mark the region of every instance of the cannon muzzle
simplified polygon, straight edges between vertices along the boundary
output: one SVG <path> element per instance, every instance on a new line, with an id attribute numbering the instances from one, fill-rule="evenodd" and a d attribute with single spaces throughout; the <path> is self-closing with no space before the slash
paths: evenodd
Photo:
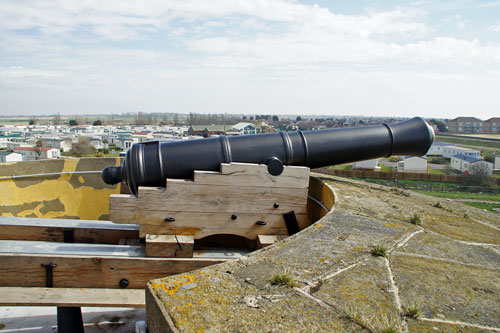
<path id="1" fill-rule="evenodd" d="M 269 173 L 276 176 L 282 173 L 283 165 L 302 166 L 314 168 L 389 156 L 393 155 L 422 156 L 426 154 L 434 139 L 434 130 L 421 118 L 417 117 L 401 122 L 392 124 L 311 131 L 281 132 L 257 135 L 247 135 L 230 137 L 222 136 L 205 139 L 163 143 L 157 141 L 135 144 L 129 149 L 121 167 L 108 167 L 103 170 L 102 177 L 107 184 L 114 184 L 124 181 L 135 196 L 139 186 L 164 187 L 166 178 L 188 179 L 193 177 L 194 170 L 219 171 L 221 163 L 239 162 L 248 163 L 267 164 Z"/>

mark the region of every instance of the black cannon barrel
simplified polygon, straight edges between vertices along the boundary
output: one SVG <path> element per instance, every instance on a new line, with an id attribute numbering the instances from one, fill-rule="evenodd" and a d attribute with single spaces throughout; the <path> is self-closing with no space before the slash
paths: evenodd
<path id="1" fill-rule="evenodd" d="M 426 154 L 434 139 L 434 130 L 421 118 L 417 117 L 399 123 L 312 131 L 279 132 L 257 135 L 247 135 L 230 137 L 222 136 L 205 139 L 163 143 L 157 141 L 135 144 L 129 149 L 121 167 L 108 167 L 103 170 L 102 177 L 107 184 L 114 184 L 124 181 L 135 196 L 139 186 L 151 186 L 160 187 L 165 186 L 165 178 L 189 179 L 193 177 L 194 170 L 219 171 L 221 163 L 239 162 L 267 164 L 269 173 L 276 176 L 282 173 L 283 165 L 302 166 L 313 168 L 395 155 L 421 156 Z"/>

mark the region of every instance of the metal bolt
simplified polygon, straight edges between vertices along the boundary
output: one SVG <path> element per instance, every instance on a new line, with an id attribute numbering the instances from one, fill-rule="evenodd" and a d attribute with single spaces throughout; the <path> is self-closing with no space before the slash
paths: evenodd
<path id="1" fill-rule="evenodd" d="M 119 282 L 120 289 L 121 288 L 127 288 L 129 285 L 129 281 L 126 279 L 121 279 Z"/>
<path id="2" fill-rule="evenodd" d="M 257 220 L 256 225 L 263 226 L 267 224 L 265 221 L 258 221 Z"/>
<path id="3" fill-rule="evenodd" d="M 168 217 L 163 220 L 166 222 L 174 222 L 175 220 L 176 219 L 172 217 Z"/>
<path id="4" fill-rule="evenodd" d="M 237 219 L 237 215 L 236 214 L 232 214 L 231 217 L 232 220 L 236 220 Z"/>
<path id="5" fill-rule="evenodd" d="M 273 206 L 275 209 L 279 208 L 279 203 L 277 202 L 276 203 L 275 202 Z"/>

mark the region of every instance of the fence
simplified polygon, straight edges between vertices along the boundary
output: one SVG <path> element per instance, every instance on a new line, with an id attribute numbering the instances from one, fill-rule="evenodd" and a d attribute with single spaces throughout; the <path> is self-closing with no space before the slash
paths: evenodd
<path id="1" fill-rule="evenodd" d="M 454 192 L 477 193 L 495 194 L 500 194 L 500 188 L 483 187 L 475 186 L 451 185 L 446 185 L 440 184 L 442 185 L 425 184 L 411 185 L 400 183 L 396 185 L 398 187 L 411 190 L 418 190 L 438 192 Z M 396 183 L 392 182 L 392 187 Z"/>
<path id="2" fill-rule="evenodd" d="M 462 182 L 464 176 L 460 175 L 444 175 L 410 172 L 383 172 L 377 171 L 355 170 L 338 170 L 327 167 L 315 169 L 313 171 L 320 173 L 337 176 L 366 178 L 383 179 L 388 179 L 392 180 L 397 179 L 402 179 L 426 181 L 445 182 L 451 182 L 458 183 Z M 493 178 L 492 180 L 495 184 L 500 185 L 500 178 Z"/>

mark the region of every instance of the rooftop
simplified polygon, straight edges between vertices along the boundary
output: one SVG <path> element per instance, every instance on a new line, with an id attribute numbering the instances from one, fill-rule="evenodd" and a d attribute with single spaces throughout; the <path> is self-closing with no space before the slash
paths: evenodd
<path id="1" fill-rule="evenodd" d="M 453 159 L 454 158 L 466 161 L 472 163 L 480 161 L 483 159 L 475 157 L 461 154 L 455 154 L 457 155 L 453 155 Z"/>

